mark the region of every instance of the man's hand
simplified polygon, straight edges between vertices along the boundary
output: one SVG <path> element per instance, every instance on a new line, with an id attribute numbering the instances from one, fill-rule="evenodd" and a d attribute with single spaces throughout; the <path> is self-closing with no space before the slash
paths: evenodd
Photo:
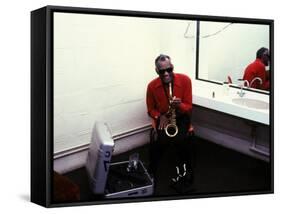
<path id="1" fill-rule="evenodd" d="M 161 115 L 159 119 L 160 120 L 159 123 L 158 129 L 161 130 L 162 130 L 166 127 L 169 122 L 169 120 L 166 115 Z"/>
<path id="2" fill-rule="evenodd" d="M 172 100 L 171 105 L 173 108 L 177 108 L 182 102 L 181 99 L 174 96 Z"/>

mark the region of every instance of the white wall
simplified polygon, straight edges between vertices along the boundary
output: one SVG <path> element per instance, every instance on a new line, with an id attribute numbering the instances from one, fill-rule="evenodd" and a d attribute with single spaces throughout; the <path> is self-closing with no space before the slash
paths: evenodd
<path id="1" fill-rule="evenodd" d="M 113 134 L 115 134 L 150 123 L 150 120 L 147 115 L 145 102 L 146 88 L 149 81 L 156 77 L 154 69 L 154 60 L 161 52 L 170 55 L 175 66 L 175 70 L 193 77 L 195 72 L 194 66 L 195 52 L 195 38 L 184 38 L 186 27 L 190 24 L 189 35 L 195 34 L 195 22 L 186 20 L 172 20 L 144 18 L 93 15 L 64 13 L 55 13 L 54 18 L 54 153 L 59 152 L 67 149 L 90 143 L 91 130 L 96 120 L 102 120 L 108 122 Z"/>
<path id="2" fill-rule="evenodd" d="M 246 66 L 256 59 L 256 51 L 263 46 L 269 48 L 269 26 L 265 25 L 228 23 L 218 22 L 200 22 L 200 36 L 199 77 L 205 79 L 220 81 L 227 81 L 227 77 L 228 75 L 232 77 L 233 83 L 237 83 L 237 79 L 242 78 L 245 70 Z"/>

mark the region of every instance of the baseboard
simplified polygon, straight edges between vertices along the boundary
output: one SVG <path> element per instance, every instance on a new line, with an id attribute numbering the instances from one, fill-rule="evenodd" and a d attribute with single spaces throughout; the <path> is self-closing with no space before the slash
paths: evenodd
<path id="1" fill-rule="evenodd" d="M 250 156 L 264 161 L 269 162 L 269 152 L 267 148 L 261 146 L 257 149 L 265 151 L 263 152 L 258 152 L 252 148 L 252 142 L 239 138 L 226 134 L 222 131 L 218 131 L 209 127 L 207 127 L 197 124 L 194 123 L 193 125 L 195 128 L 196 132 L 196 136 L 200 137 L 201 138 L 215 143 L 222 146 L 239 152 Z"/>
<path id="2" fill-rule="evenodd" d="M 114 134 L 113 138 L 115 145 L 114 147 L 113 156 L 126 152 L 144 145 L 149 142 L 149 134 L 152 125 L 148 124 L 143 126 L 132 129 L 122 133 Z M 59 173 L 63 174 L 74 170 L 82 167 L 85 165 L 87 156 L 88 154 L 89 144 L 84 144 L 86 145 L 81 145 L 67 150 L 55 153 L 53 157 L 54 161 L 54 170 Z"/>

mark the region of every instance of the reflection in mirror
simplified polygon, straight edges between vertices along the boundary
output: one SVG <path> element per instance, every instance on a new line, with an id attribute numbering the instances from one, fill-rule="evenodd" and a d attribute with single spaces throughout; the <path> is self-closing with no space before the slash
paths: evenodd
<path id="1" fill-rule="evenodd" d="M 198 21 L 197 33 L 198 51 L 198 61 L 196 78 L 202 80 L 221 83 L 226 81 L 238 85 L 239 79 L 247 80 L 251 89 L 255 88 L 264 90 L 264 92 L 267 92 L 269 85 L 269 64 L 270 30 L 270 26 L 266 24 L 230 23 L 226 22 L 216 22 Z M 259 59 L 257 59 L 257 54 L 259 54 Z M 244 72 L 248 70 L 246 75 Z M 265 46 L 265 49 L 260 49 Z M 249 87 L 246 83 L 245 86 Z"/>

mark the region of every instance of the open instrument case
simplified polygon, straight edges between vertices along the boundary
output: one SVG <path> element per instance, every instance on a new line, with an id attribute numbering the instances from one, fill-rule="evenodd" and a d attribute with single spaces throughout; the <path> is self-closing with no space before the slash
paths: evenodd
<path id="1" fill-rule="evenodd" d="M 114 141 L 110 131 L 106 123 L 100 122 L 96 122 L 95 126 L 93 130 L 92 137 L 87 159 L 86 166 L 92 192 L 97 195 L 101 195 L 107 198 L 116 198 L 139 197 L 149 196 L 153 194 L 153 181 L 143 164 L 141 160 L 138 160 L 138 156 L 134 155 L 130 157 L 130 160 L 121 162 L 111 163 L 111 159 L 114 147 Z"/>

